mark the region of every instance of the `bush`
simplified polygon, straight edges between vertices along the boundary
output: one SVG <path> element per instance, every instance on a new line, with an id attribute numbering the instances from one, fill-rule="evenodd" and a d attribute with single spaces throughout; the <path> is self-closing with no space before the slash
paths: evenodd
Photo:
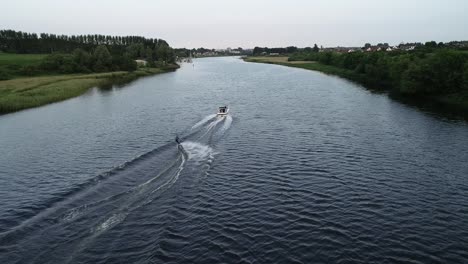
<path id="1" fill-rule="evenodd" d="M 6 65 L 6 68 L 11 71 L 13 72 L 18 71 L 21 69 L 21 65 L 15 64 L 8 64 L 10 65 Z"/>
<path id="2" fill-rule="evenodd" d="M 9 73 L 5 71 L 0 69 L 0 80 L 8 80 L 12 78 L 10 74 Z"/>
<path id="3" fill-rule="evenodd" d="M 20 69 L 19 73 L 23 75 L 29 76 L 33 76 L 39 74 L 41 72 L 40 70 L 37 66 L 29 65 L 27 66 L 25 66 Z"/>
<path id="4" fill-rule="evenodd" d="M 464 92 L 468 94 L 468 63 L 467 61 L 464 65 L 463 82 L 463 88 Z"/>
<path id="5" fill-rule="evenodd" d="M 42 62 L 41 63 L 39 67 L 44 70 L 49 71 L 58 71 L 63 64 L 65 60 L 65 55 L 59 54 L 53 54 L 46 56 Z"/>

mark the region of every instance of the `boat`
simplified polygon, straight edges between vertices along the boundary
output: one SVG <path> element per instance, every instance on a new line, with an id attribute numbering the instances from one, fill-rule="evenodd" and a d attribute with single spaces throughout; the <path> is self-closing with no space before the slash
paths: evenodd
<path id="1" fill-rule="evenodd" d="M 219 117 L 224 117 L 228 114 L 229 110 L 227 106 L 223 106 L 219 107 L 217 115 Z"/>
<path id="2" fill-rule="evenodd" d="M 193 63 L 192 58 L 192 54 L 190 51 L 189 56 L 189 58 L 187 60 L 188 63 Z"/>

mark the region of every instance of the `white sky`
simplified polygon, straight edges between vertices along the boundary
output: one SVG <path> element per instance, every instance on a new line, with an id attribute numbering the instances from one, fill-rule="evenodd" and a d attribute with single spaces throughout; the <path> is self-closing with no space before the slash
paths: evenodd
<path id="1" fill-rule="evenodd" d="M 435 40 L 437 41 L 468 40 L 468 0 L 307 0 L 239 0 L 235 1 L 217 0 L 82 0 L 0 0 L 0 28 L 40 33 L 76 34 L 135 35 L 162 38 L 169 42 L 171 46 L 193 48 L 201 47 L 212 48 L 268 46 L 311 46 L 315 43 L 325 46 L 361 46 L 368 42 L 372 43 L 387 42 L 391 44 L 406 42 Z"/>

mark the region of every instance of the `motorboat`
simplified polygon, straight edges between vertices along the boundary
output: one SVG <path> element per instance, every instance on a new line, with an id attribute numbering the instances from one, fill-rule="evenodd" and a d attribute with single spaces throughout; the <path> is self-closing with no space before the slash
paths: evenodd
<path id="1" fill-rule="evenodd" d="M 228 114 L 229 110 L 227 106 L 221 106 L 223 107 L 219 107 L 217 115 L 219 117 L 224 117 Z"/>

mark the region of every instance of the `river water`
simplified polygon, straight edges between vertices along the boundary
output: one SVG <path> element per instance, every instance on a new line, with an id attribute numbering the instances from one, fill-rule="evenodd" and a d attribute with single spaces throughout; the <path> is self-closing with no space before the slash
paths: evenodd
<path id="1" fill-rule="evenodd" d="M 468 126 L 466 122 L 449 119 L 415 109 L 392 100 L 387 95 L 372 93 L 348 81 L 316 72 L 274 65 L 246 63 L 236 58 L 207 58 L 195 60 L 194 66 L 185 63 L 178 71 L 141 79 L 124 86 L 107 89 L 95 89 L 80 97 L 38 108 L 0 116 L 0 263 L 400 263 L 468 263 Z M 220 105 L 230 105 L 230 116 L 221 119 L 213 115 Z M 174 141 L 176 134 L 184 141 L 179 149 Z"/>

